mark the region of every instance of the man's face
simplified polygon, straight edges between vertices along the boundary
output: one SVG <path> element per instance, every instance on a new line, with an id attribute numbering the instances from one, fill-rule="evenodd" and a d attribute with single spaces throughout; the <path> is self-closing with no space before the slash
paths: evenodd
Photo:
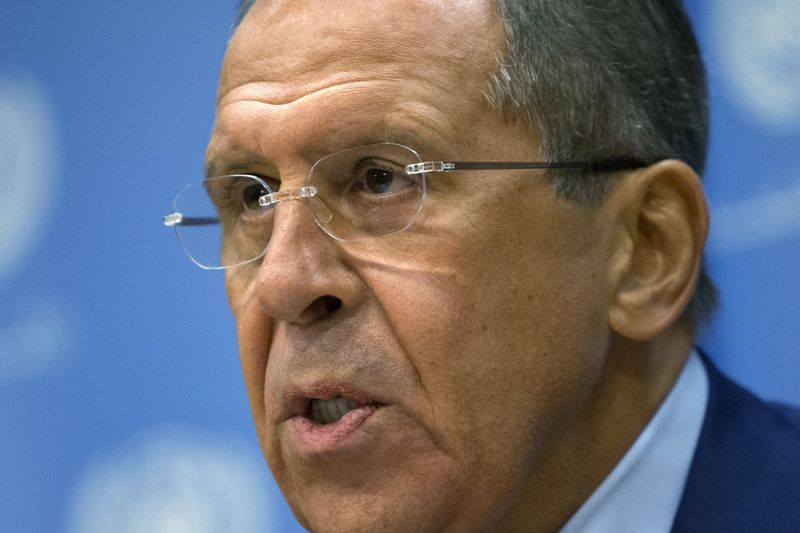
<path id="1" fill-rule="evenodd" d="M 603 209 L 577 206 L 556 197 L 540 171 L 430 174 L 424 207 L 413 226 L 396 236 L 338 243 L 317 227 L 307 203 L 294 201 L 278 205 L 272 237 L 263 261 L 228 270 L 225 282 L 237 324 L 243 368 L 261 446 L 274 476 L 301 523 L 316 531 L 490 529 L 507 524 L 551 489 L 588 432 L 593 392 L 601 380 L 608 342 L 605 244 L 609 241 Z M 541 160 L 539 141 L 526 127 L 505 123 L 483 96 L 505 34 L 490 7 L 480 2 L 295 1 L 258 3 L 237 32 L 225 60 L 215 126 L 207 156 L 215 174 L 250 173 L 279 181 L 282 190 L 303 186 L 310 166 L 320 157 L 350 147 L 385 141 L 407 144 L 427 160 Z M 338 396 L 353 410 L 334 423 L 323 424 L 316 409 L 327 409 Z"/>

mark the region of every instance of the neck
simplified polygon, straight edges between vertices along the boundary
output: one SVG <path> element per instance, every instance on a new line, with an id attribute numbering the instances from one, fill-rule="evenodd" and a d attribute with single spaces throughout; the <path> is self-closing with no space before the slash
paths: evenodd
<path id="1" fill-rule="evenodd" d="M 683 328 L 674 328 L 652 341 L 644 343 L 618 337 L 612 340 L 603 374 L 578 417 L 565 423 L 576 424 L 580 431 L 570 431 L 548 451 L 547 458 L 532 476 L 514 511 L 501 529 L 509 531 L 556 531 L 565 524 L 598 487 L 627 452 L 668 395 L 679 376 L 692 349 L 693 341 L 691 333 Z"/>

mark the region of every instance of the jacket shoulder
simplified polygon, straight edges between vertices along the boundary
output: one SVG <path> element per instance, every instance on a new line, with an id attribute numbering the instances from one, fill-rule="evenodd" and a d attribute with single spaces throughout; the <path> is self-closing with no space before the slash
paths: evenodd
<path id="1" fill-rule="evenodd" d="M 796 408 L 792 406 L 786 404 L 775 402 L 771 402 L 769 405 L 779 413 L 786 417 L 786 418 L 800 430 L 800 408 Z"/>
<path id="2" fill-rule="evenodd" d="M 704 355 L 703 359 L 709 378 L 709 397 L 705 418 L 682 498 L 672 531 L 800 532 L 800 461 L 800 410 L 783 404 L 765 402 L 727 378 Z"/>

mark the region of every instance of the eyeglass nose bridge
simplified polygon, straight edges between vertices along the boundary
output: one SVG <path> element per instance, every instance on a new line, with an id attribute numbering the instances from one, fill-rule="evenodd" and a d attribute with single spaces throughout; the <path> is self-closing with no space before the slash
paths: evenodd
<path id="1" fill-rule="evenodd" d="M 306 186 L 295 189 L 276 191 L 258 198 L 258 204 L 264 208 L 276 206 L 279 202 L 307 199 L 311 208 L 319 222 L 325 224 L 329 223 L 332 219 L 332 213 L 319 196 L 319 192 L 317 188 L 312 186 Z"/>

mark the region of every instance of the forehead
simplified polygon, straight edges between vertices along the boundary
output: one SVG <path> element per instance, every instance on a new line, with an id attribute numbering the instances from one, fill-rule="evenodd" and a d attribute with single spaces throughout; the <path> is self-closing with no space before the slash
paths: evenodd
<path id="1" fill-rule="evenodd" d="M 267 86 L 273 104 L 289 103 L 315 90 L 338 83 L 342 78 L 358 78 L 359 71 L 371 79 L 378 77 L 438 78 L 444 84 L 456 82 L 477 72 L 487 76 L 504 41 L 501 23 L 487 0 L 288 0 L 282 1 L 262 0 L 253 7 L 231 40 L 223 67 L 219 95 L 222 101 L 230 91 L 255 84 Z"/>

